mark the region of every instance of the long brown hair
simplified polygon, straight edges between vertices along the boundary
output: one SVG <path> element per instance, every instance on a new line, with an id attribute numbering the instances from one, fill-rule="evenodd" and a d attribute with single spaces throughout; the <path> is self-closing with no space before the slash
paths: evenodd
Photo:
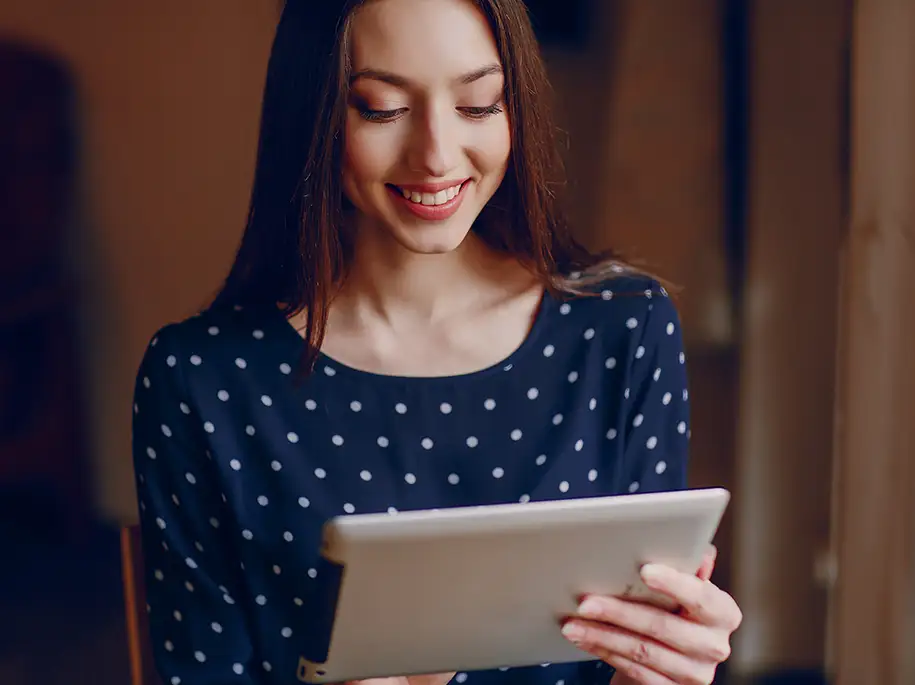
<path id="1" fill-rule="evenodd" d="M 311 369 L 323 342 L 330 299 L 347 272 L 352 246 L 342 227 L 347 204 L 343 196 L 341 164 L 350 73 L 348 41 L 352 14 L 367 0 L 287 0 L 277 29 L 267 71 L 255 178 L 246 229 L 234 264 L 214 305 L 273 306 L 283 302 L 287 316 L 306 312 L 305 367 Z M 524 0 L 472 0 L 486 16 L 496 41 L 505 76 L 505 100 L 511 127 L 512 150 L 508 174 L 472 228 L 492 248 L 515 255 L 554 295 L 586 292 L 587 285 L 623 268 L 615 253 L 592 254 L 573 238 L 561 204 L 566 181 L 557 145 L 550 103 L 551 88 Z"/>

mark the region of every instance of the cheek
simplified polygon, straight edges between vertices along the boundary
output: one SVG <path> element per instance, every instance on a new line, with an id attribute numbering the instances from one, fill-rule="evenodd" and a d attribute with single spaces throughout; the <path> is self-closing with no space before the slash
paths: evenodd
<path id="1" fill-rule="evenodd" d="M 385 178 L 388 170 L 397 163 L 398 155 L 398 144 L 395 136 L 384 134 L 383 125 L 349 121 L 346 129 L 343 172 L 347 184 L 381 180 Z"/>
<path id="2" fill-rule="evenodd" d="M 471 152 L 474 158 L 475 166 L 487 173 L 504 172 L 509 160 L 511 152 L 511 134 L 510 125 L 507 117 L 500 117 L 498 121 L 494 121 L 490 125 L 480 128 Z"/>

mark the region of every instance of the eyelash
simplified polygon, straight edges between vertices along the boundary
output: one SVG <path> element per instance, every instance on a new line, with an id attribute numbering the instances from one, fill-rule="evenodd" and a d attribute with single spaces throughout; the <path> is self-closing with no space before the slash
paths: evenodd
<path id="1" fill-rule="evenodd" d="M 408 110 L 405 108 L 390 110 L 373 110 L 365 108 L 360 108 L 359 113 L 362 118 L 368 121 L 379 123 L 389 123 L 394 121 L 402 114 Z M 483 120 L 503 112 L 502 106 L 498 103 L 484 107 L 466 107 L 458 108 L 464 115 L 473 120 Z"/>

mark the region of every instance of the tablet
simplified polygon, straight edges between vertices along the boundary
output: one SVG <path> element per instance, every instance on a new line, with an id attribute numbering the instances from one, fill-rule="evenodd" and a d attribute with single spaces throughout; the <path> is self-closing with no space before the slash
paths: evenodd
<path id="1" fill-rule="evenodd" d="M 696 490 L 382 514 L 340 516 L 325 524 L 320 575 L 326 584 L 322 598 L 328 603 L 318 612 L 326 622 L 326 641 L 299 660 L 298 680 L 311 683 L 333 683 L 377 677 L 526 666 L 594 659 L 561 637 L 559 620 L 575 612 L 579 595 L 590 593 L 624 596 L 665 605 L 663 601 L 640 582 L 639 569 L 646 562 L 663 563 L 689 573 L 697 572 L 730 498 L 725 489 Z"/>

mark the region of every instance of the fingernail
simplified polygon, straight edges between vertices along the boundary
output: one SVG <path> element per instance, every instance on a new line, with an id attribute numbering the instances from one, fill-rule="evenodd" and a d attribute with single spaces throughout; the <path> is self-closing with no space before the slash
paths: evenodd
<path id="1" fill-rule="evenodd" d="M 563 626 L 561 631 L 564 637 L 573 642 L 579 642 L 584 636 L 584 628 L 579 624 L 572 622 L 568 622 Z"/>
<path id="2" fill-rule="evenodd" d="M 598 617 L 602 612 L 602 605 L 597 599 L 589 598 L 582 602 L 578 609 L 578 613 L 583 616 L 590 618 Z"/>
<path id="3" fill-rule="evenodd" d="M 667 571 L 665 567 L 657 564 L 647 564 L 641 567 L 640 574 L 643 580 L 648 584 L 657 584 L 663 581 L 667 576 Z"/>

